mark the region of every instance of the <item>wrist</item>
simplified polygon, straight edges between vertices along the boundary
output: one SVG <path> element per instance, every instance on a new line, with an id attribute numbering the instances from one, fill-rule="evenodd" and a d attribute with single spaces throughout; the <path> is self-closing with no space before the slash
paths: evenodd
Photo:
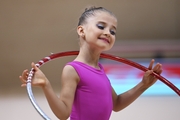
<path id="1" fill-rule="evenodd" d="M 139 84 L 141 90 L 144 91 L 150 87 L 150 86 L 141 81 Z"/>
<path id="2" fill-rule="evenodd" d="M 41 89 L 45 89 L 44 90 L 50 87 L 50 83 L 49 80 L 46 79 L 44 83 L 43 83 L 41 87 L 43 88 Z"/>

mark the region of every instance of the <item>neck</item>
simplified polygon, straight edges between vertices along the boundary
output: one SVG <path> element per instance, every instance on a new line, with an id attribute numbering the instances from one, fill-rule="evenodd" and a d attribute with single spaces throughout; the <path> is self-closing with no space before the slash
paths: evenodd
<path id="1" fill-rule="evenodd" d="M 79 54 L 78 55 L 75 60 L 75 61 L 79 61 L 87 64 L 93 67 L 98 68 L 99 68 L 98 64 L 100 56 L 101 53 L 91 49 L 91 50 L 87 48 L 80 48 Z"/>

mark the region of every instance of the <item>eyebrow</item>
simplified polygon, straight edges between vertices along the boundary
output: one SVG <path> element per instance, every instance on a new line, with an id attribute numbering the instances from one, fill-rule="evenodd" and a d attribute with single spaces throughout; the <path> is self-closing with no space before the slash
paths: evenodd
<path id="1" fill-rule="evenodd" d="M 102 21 L 98 21 L 98 23 L 108 24 L 106 22 Z M 113 24 L 112 26 L 116 31 L 117 29 Z"/>

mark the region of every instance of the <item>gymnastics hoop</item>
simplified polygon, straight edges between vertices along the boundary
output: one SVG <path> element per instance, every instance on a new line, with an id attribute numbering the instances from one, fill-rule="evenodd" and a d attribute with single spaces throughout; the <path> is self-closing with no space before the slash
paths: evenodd
<path id="1" fill-rule="evenodd" d="M 31 83 L 33 75 L 34 75 L 34 69 L 32 68 L 29 73 L 27 80 L 27 92 L 30 100 L 34 107 L 41 116 L 46 120 L 51 120 L 41 109 L 38 105 L 33 95 Z M 124 63 L 136 68 L 137 68 L 145 72 L 149 69 L 135 62 L 128 60 L 124 58 L 119 57 L 108 54 L 103 53 L 99 56 L 102 58 L 110 59 L 116 61 Z M 65 52 L 62 52 L 49 55 L 51 56 L 45 57 L 38 62 L 36 64 L 37 67 L 40 67 L 47 62 L 56 58 L 67 56 L 78 55 L 79 51 L 69 51 Z M 152 74 L 156 77 L 162 82 L 172 89 L 172 90 L 180 96 L 180 91 L 176 86 L 166 79 L 160 75 L 153 72 Z"/>

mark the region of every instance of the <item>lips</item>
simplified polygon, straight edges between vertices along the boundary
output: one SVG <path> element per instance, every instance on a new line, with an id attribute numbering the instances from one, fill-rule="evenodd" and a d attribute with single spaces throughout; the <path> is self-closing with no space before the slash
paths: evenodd
<path id="1" fill-rule="evenodd" d="M 105 38 L 98 38 L 108 43 L 110 43 L 109 39 Z"/>

